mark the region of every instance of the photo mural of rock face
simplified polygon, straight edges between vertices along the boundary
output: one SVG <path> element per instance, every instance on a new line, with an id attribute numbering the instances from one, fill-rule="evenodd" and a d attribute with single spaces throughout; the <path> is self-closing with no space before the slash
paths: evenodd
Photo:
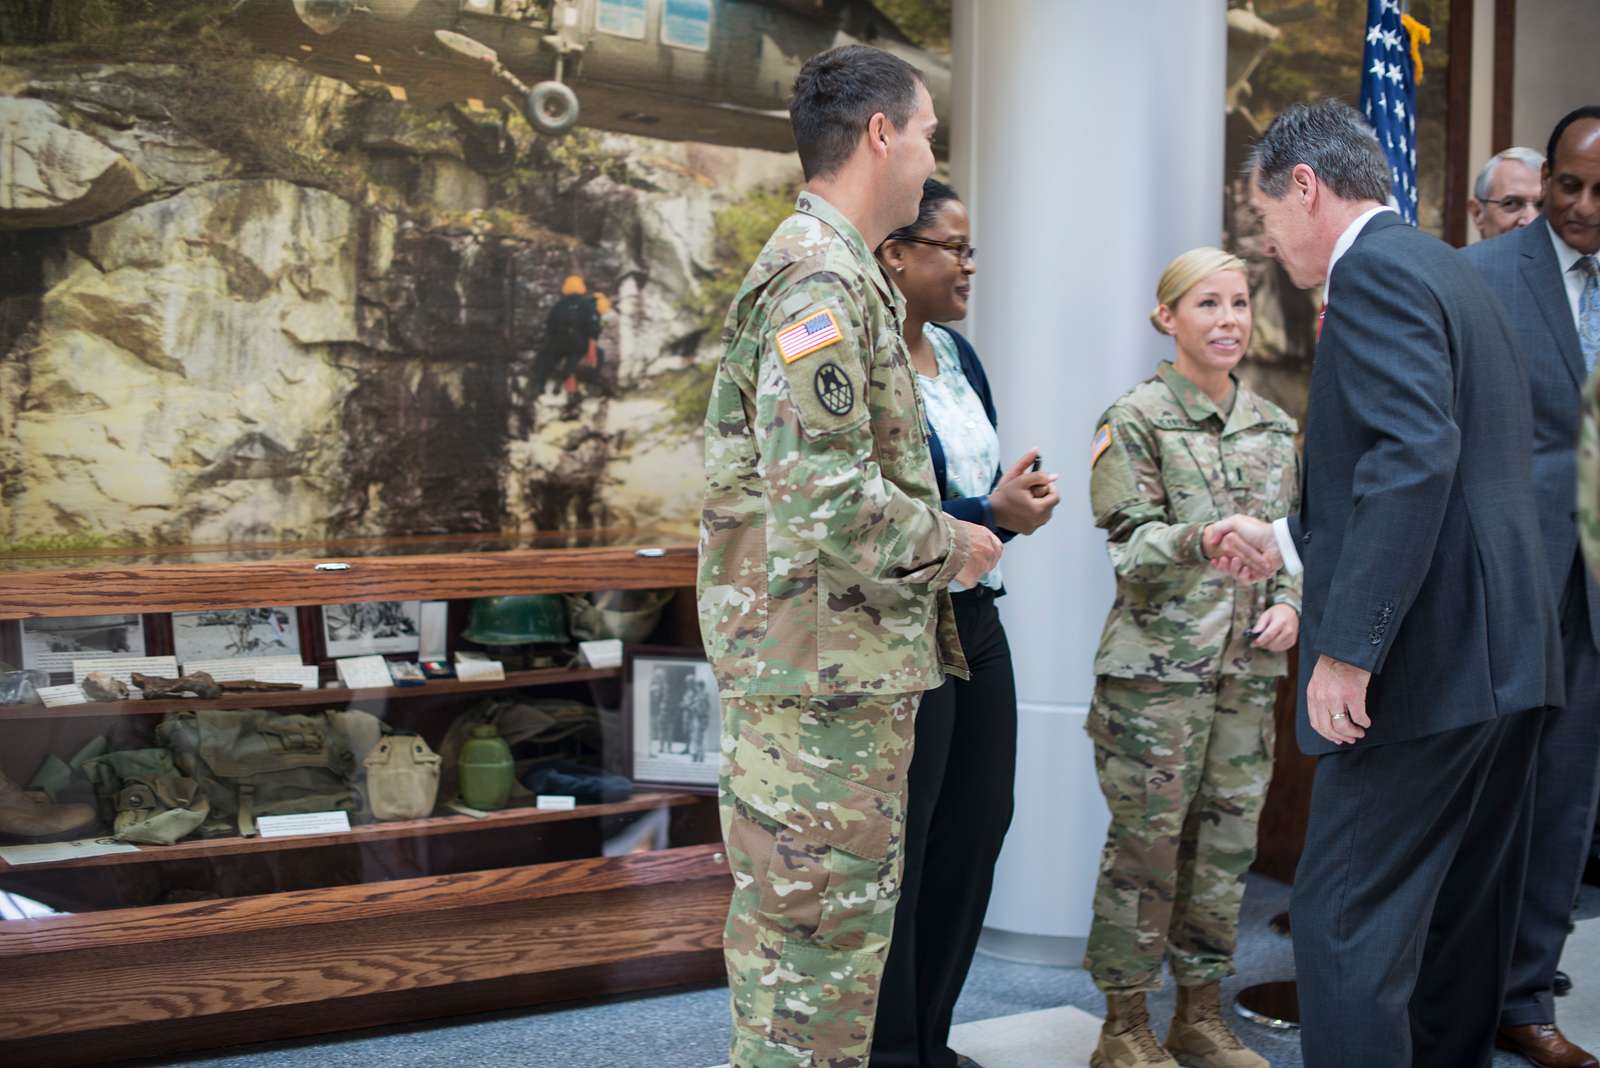
<path id="1" fill-rule="evenodd" d="M 701 487 L 700 425 L 727 298 L 801 182 L 781 107 L 801 61 L 831 44 L 865 39 L 903 52 L 947 88 L 949 61 L 897 29 L 891 4 L 746 0 L 14 0 L 0 8 L 0 377 L 0 550 L 292 541 L 407 534 L 647 528 L 692 537 Z M 903 21 L 927 22 L 927 5 L 908 5 Z M 948 4 L 934 24 L 948 41 Z"/>

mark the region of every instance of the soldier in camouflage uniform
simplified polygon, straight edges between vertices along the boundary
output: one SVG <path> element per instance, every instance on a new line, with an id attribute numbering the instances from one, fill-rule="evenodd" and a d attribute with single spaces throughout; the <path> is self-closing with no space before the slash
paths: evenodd
<path id="1" fill-rule="evenodd" d="M 1218 983 L 1231 973 L 1244 877 L 1254 857 L 1257 825 L 1272 768 L 1275 692 L 1298 632 L 1299 579 L 1281 575 L 1265 585 L 1245 585 L 1209 567 L 1201 536 L 1207 523 L 1238 513 L 1269 518 L 1290 513 L 1297 506 L 1299 482 L 1294 419 L 1238 383 L 1230 372 L 1249 343 L 1251 313 L 1243 262 L 1217 249 L 1196 249 L 1176 259 L 1161 280 L 1153 321 L 1160 332 L 1175 334 L 1177 357 L 1119 399 L 1101 418 L 1091 449 L 1091 498 L 1096 525 L 1106 530 L 1117 589 L 1095 660 L 1097 684 L 1088 720 L 1100 782 L 1112 815 L 1096 896 L 1085 965 L 1108 998 L 1107 1022 L 1092 1063 L 1101 1068 L 1176 1064 L 1171 1055 L 1203 1068 L 1265 1068 L 1267 1062 L 1240 1043 L 1219 1015 Z M 1179 1009 L 1163 1050 L 1149 1026 L 1143 994 L 1159 988 L 1164 954 L 1179 984 Z"/>
<path id="2" fill-rule="evenodd" d="M 706 494 L 701 524 L 698 590 L 701 629 L 722 697 L 721 818 L 735 884 L 724 941 L 734 1017 L 732 1068 L 865 1067 L 899 886 L 906 773 L 912 755 L 913 717 L 922 692 L 965 670 L 947 588 L 953 578 L 971 584 L 999 558 L 999 543 L 987 529 L 950 519 L 941 511 L 919 398 L 901 336 L 902 301 L 872 256 L 873 244 L 917 215 L 922 183 L 932 169 L 932 101 L 914 69 L 884 52 L 859 46 L 822 53 L 801 70 L 791 111 L 808 185 L 751 268 L 728 314 L 705 426 Z"/>

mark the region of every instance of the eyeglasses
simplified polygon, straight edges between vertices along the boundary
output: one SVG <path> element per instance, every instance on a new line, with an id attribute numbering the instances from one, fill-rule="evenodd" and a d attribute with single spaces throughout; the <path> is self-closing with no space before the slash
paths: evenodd
<path id="1" fill-rule="evenodd" d="M 1521 214 L 1530 204 L 1537 210 L 1542 210 L 1543 204 L 1542 199 L 1536 200 L 1514 195 L 1509 195 L 1498 199 L 1488 200 L 1477 198 L 1481 204 L 1486 206 L 1495 205 L 1507 214 Z"/>
<path id="2" fill-rule="evenodd" d="M 975 246 L 965 242 L 958 242 L 944 241 L 928 238 L 912 236 L 894 239 L 908 242 L 936 246 L 956 253 L 960 264 L 975 260 L 976 250 Z"/>

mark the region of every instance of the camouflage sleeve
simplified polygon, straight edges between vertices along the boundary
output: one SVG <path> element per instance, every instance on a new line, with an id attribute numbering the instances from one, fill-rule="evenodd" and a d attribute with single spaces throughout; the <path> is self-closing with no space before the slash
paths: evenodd
<path id="1" fill-rule="evenodd" d="M 1578 506 L 1578 524 L 1583 554 L 1591 572 L 1600 579 L 1600 372 L 1590 375 L 1584 391 L 1584 402 L 1577 464 L 1578 480 L 1577 494 Z"/>
<path id="2" fill-rule="evenodd" d="M 1107 531 L 1108 551 L 1118 579 L 1147 583 L 1162 583 L 1176 578 L 1173 568 L 1191 568 L 1205 563 L 1199 538 L 1206 524 L 1171 522 L 1166 486 L 1154 443 L 1138 414 L 1114 407 L 1101 419 L 1091 450 L 1091 501 L 1096 526 Z"/>
<path id="3" fill-rule="evenodd" d="M 1302 611 L 1302 592 L 1303 574 L 1291 575 L 1282 567 L 1272 581 L 1271 604 L 1287 604 L 1299 615 Z M 1287 497 L 1287 509 L 1284 515 L 1295 515 L 1299 509 L 1299 497 L 1301 477 L 1299 452 L 1296 448 L 1292 454 L 1292 480 Z M 1270 521 L 1279 517 L 1273 515 L 1261 517 Z"/>
<path id="4" fill-rule="evenodd" d="M 877 582 L 944 587 L 962 570 L 968 557 L 966 540 L 938 506 L 915 499 L 882 474 L 867 396 L 874 359 L 864 309 L 845 281 L 832 273 L 815 273 L 798 280 L 774 297 L 775 311 L 761 324 L 755 430 L 771 519 L 791 538 Z M 921 417 L 913 413 L 904 422 L 916 427 Z"/>

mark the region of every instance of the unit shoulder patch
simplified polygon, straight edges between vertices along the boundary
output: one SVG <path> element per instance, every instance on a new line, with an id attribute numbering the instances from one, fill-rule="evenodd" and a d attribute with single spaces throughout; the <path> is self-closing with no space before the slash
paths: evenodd
<path id="1" fill-rule="evenodd" d="M 827 308 L 821 308 L 789 323 L 776 331 L 775 338 L 776 349 L 784 363 L 790 364 L 841 341 L 843 336 L 833 311 Z"/>
<path id="2" fill-rule="evenodd" d="M 831 361 L 824 364 L 818 369 L 814 378 L 814 390 L 819 401 L 830 414 L 841 417 L 849 414 L 854 406 L 855 399 L 853 386 L 848 377 L 839 365 Z"/>
<path id="3" fill-rule="evenodd" d="M 1091 448 L 1091 469 L 1095 465 L 1103 453 L 1111 446 L 1113 439 L 1113 431 L 1110 423 L 1104 423 L 1099 428 L 1094 437 Z"/>

